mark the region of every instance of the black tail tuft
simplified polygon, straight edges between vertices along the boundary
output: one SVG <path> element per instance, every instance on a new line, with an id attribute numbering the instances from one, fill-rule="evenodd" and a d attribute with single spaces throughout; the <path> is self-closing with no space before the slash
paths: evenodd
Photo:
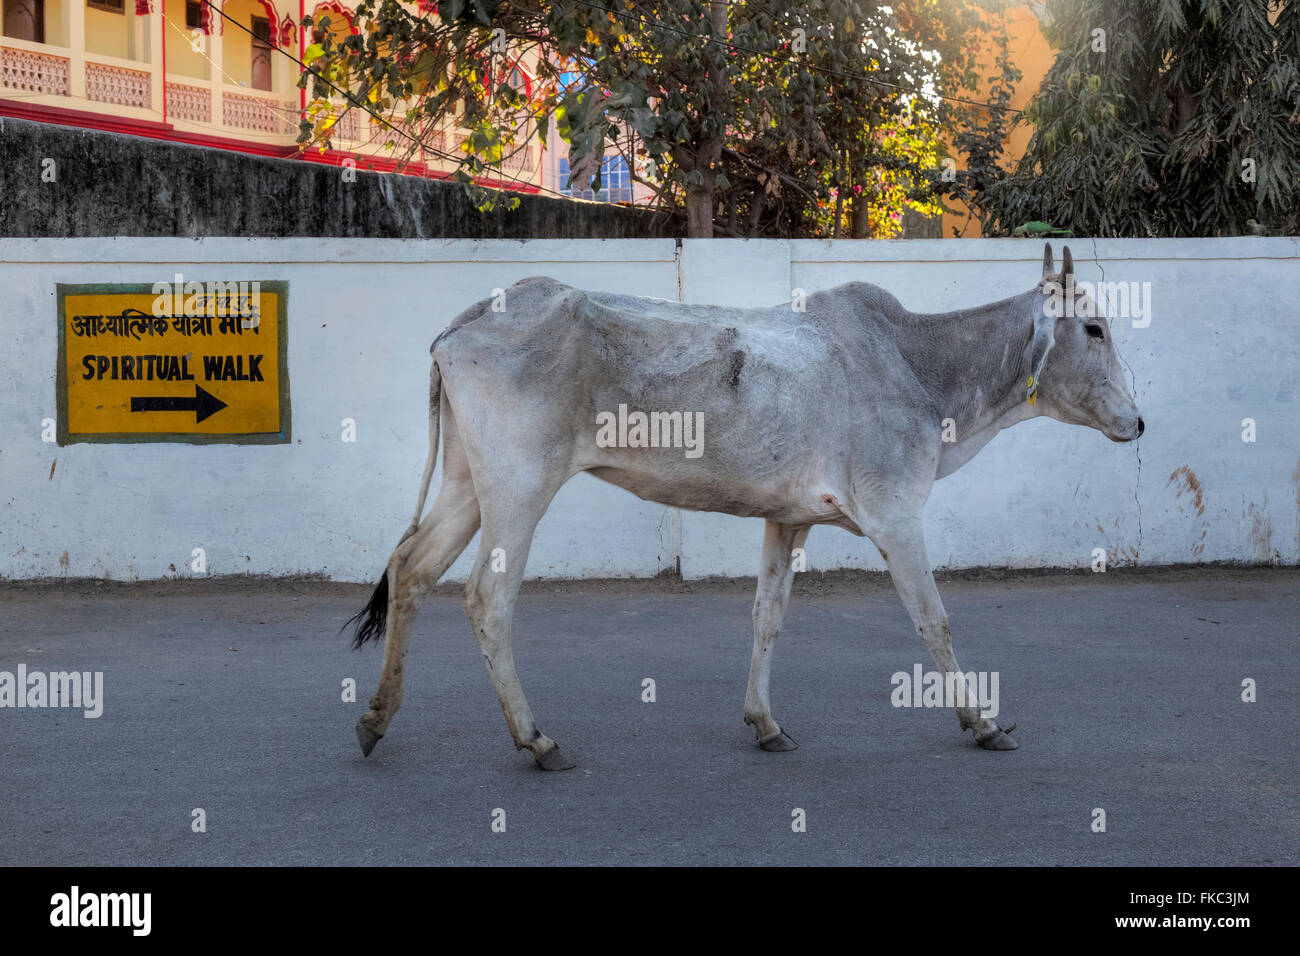
<path id="1" fill-rule="evenodd" d="M 346 629 L 349 625 L 356 624 L 351 647 L 355 650 L 371 640 L 377 640 L 385 634 L 389 587 L 387 570 L 385 570 L 368 603 L 361 611 L 346 622 L 340 630 Z"/>

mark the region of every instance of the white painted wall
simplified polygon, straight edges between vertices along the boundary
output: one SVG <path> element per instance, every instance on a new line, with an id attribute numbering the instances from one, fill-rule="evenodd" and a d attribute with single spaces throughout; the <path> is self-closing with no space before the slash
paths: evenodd
<path id="1" fill-rule="evenodd" d="M 1029 288 L 1038 280 L 1041 243 L 1015 240 L 851 241 L 699 241 L 645 240 L 534 240 L 0 239 L 0 485 L 0 575 L 9 578 L 88 576 L 130 580 L 188 574 L 192 548 L 205 548 L 209 574 L 316 572 L 338 580 L 374 580 L 410 517 L 425 455 L 428 345 L 461 309 L 524 276 L 543 273 L 579 286 L 703 302 L 760 306 L 855 279 L 879 283 L 915 310 L 942 310 L 994 300 Z M 926 513 L 930 555 L 935 566 L 1086 566 L 1094 546 L 1143 565 L 1224 560 L 1297 564 L 1300 550 L 1300 239 L 1238 238 L 1218 240 L 1072 240 L 1079 278 L 1151 282 L 1154 308 L 1149 328 L 1113 322 L 1116 344 L 1131 367 L 1148 432 L 1137 445 L 1117 445 L 1091 431 L 1041 419 L 1004 432 L 960 472 L 938 483 Z M 56 282 L 156 282 L 178 271 L 204 279 L 283 279 L 289 282 L 289 357 L 294 441 L 280 446 L 81 444 L 63 447 L 41 442 L 41 420 L 55 417 Z M 680 563 L 686 577 L 754 573 L 762 522 L 671 511 L 581 475 L 563 489 L 539 528 L 527 572 L 534 577 L 649 576 Z M 808 541 L 811 568 L 884 567 L 873 546 L 840 530 L 817 528 Z M 1198 515 L 1183 480 L 1169 477 L 1185 466 L 1199 481 L 1204 512 Z M 357 420 L 358 442 L 340 441 L 342 418 Z M 1257 443 L 1241 442 L 1241 420 L 1257 421 Z M 476 544 L 448 574 L 463 580 Z"/>

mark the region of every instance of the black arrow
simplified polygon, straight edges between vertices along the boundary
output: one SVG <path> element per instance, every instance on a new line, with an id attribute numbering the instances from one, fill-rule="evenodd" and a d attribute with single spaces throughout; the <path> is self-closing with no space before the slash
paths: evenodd
<path id="1" fill-rule="evenodd" d="M 196 385 L 194 398 L 177 396 L 161 397 L 131 397 L 131 412 L 164 411 L 194 411 L 196 415 L 195 424 L 200 423 L 228 405 Z"/>

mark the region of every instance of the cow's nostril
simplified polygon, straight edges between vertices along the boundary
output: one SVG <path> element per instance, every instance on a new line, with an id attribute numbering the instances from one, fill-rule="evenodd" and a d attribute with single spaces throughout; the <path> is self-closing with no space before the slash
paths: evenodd
<path id="1" fill-rule="evenodd" d="M 1138 422 L 1138 433 L 1140 437 L 1143 434 L 1145 429 L 1145 425 L 1143 420 L 1140 416 Z"/>

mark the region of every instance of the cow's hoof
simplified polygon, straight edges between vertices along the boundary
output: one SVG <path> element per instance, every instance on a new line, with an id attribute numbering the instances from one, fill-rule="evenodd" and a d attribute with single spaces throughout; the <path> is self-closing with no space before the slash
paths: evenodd
<path id="1" fill-rule="evenodd" d="M 540 768 L 547 771 L 563 771 L 575 768 L 576 764 L 565 755 L 558 745 L 540 754 L 534 754 L 534 759 Z"/>
<path id="2" fill-rule="evenodd" d="M 775 736 L 759 741 L 759 748 L 767 752 L 789 752 L 798 749 L 798 744 L 783 731 L 779 731 Z"/>
<path id="3" fill-rule="evenodd" d="M 1019 743 L 1008 735 L 1015 730 L 1014 723 L 1011 727 L 998 729 L 976 737 L 976 743 L 983 749 L 994 751 L 1009 751 L 1018 749 Z"/>
<path id="4" fill-rule="evenodd" d="M 368 757 L 372 751 L 377 742 L 381 739 L 383 735 L 376 732 L 364 723 L 364 720 L 359 720 L 356 726 L 356 733 L 364 756 Z"/>

